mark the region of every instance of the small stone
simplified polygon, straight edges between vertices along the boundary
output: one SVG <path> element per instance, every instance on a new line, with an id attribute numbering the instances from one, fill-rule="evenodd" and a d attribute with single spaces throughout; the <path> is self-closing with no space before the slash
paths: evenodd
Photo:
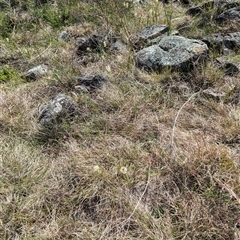
<path id="1" fill-rule="evenodd" d="M 42 65 L 39 65 L 35 67 L 32 68 L 25 73 L 24 76 L 27 80 L 35 80 L 40 77 L 44 75 L 48 72 L 48 66 L 44 64 L 40 64 Z"/>
<path id="2" fill-rule="evenodd" d="M 116 51 L 121 52 L 125 52 L 127 49 L 126 45 L 121 42 L 122 41 L 117 40 L 116 42 L 111 45 L 110 50 L 112 52 Z"/>
<path id="3" fill-rule="evenodd" d="M 61 93 L 61 94 L 56 95 L 53 99 L 46 103 L 42 105 L 39 109 L 39 113 L 40 117 L 39 118 L 39 122 L 42 126 L 47 128 L 57 124 L 61 123 L 62 120 L 74 116 L 74 115 L 76 111 L 76 106 L 71 97 Z"/>
<path id="4" fill-rule="evenodd" d="M 58 39 L 58 40 L 66 42 L 68 42 L 70 39 L 69 33 L 67 31 L 63 31 L 59 34 Z"/>
<path id="5" fill-rule="evenodd" d="M 75 88 L 81 88 L 81 90 L 84 86 L 84 89 L 91 90 L 93 90 L 99 88 L 104 84 L 108 82 L 108 81 L 104 76 L 100 75 L 83 75 L 77 78 L 77 80 L 78 82 Z"/>

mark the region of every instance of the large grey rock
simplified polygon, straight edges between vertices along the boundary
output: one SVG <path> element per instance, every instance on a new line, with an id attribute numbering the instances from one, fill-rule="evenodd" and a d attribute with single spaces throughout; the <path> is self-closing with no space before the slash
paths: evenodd
<path id="1" fill-rule="evenodd" d="M 66 119 L 70 117 L 75 116 L 74 115 L 76 111 L 76 106 L 71 97 L 64 94 L 57 94 L 53 99 L 46 103 L 42 105 L 39 109 L 39 123 L 44 127 L 51 127 L 54 125 L 61 123 L 63 119 Z"/>
<path id="2" fill-rule="evenodd" d="M 139 51 L 135 56 L 136 65 L 144 69 L 149 70 L 160 71 L 168 66 L 172 69 L 176 69 L 184 71 L 189 71 L 197 59 L 199 64 L 206 59 L 208 49 L 207 45 L 203 42 L 199 40 L 185 38 L 180 36 L 165 36 L 158 44 L 145 48 Z"/>
<path id="3" fill-rule="evenodd" d="M 135 60 L 138 67 L 143 68 L 147 70 L 156 70 L 154 71 L 160 70 L 163 68 L 162 59 L 163 59 L 165 55 L 163 50 L 157 45 L 154 45 L 143 49 L 136 53 Z"/>
<path id="4" fill-rule="evenodd" d="M 208 45 L 208 47 L 216 50 L 220 52 L 222 52 L 226 49 L 233 50 L 239 50 L 240 46 L 240 32 L 235 32 L 233 33 L 224 34 L 218 33 L 214 34 L 203 37 L 202 40 L 203 41 Z"/>

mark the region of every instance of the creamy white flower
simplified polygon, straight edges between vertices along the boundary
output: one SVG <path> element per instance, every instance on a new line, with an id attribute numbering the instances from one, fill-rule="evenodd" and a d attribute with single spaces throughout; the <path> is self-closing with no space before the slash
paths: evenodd
<path id="1" fill-rule="evenodd" d="M 122 167 L 121 166 L 120 171 L 122 174 L 126 174 L 127 172 L 127 168 L 126 167 Z"/>
<path id="2" fill-rule="evenodd" d="M 93 169 L 94 172 L 98 172 L 100 169 L 101 168 L 97 165 L 95 165 L 94 164 Z"/>

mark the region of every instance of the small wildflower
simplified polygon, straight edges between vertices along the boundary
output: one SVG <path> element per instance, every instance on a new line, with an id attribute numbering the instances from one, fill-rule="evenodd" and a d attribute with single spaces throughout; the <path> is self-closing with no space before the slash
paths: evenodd
<path id="1" fill-rule="evenodd" d="M 126 167 L 122 167 L 121 166 L 120 171 L 122 174 L 126 174 L 127 172 L 127 168 Z"/>
<path id="2" fill-rule="evenodd" d="M 100 168 L 98 165 L 95 165 L 93 168 L 94 173 L 95 172 L 99 172 Z"/>
<path id="3" fill-rule="evenodd" d="M 106 67 L 107 72 L 111 73 L 109 72 L 111 72 L 111 68 L 108 64 Z"/>

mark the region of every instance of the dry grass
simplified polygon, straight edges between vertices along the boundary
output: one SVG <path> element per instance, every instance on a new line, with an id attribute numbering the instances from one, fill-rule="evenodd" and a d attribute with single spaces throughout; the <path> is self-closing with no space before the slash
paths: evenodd
<path id="1" fill-rule="evenodd" d="M 38 64 L 47 63 L 50 68 L 49 74 L 34 82 L 21 81 L 16 83 L 11 81 L 0 83 L 0 239 L 97 239 L 146 239 L 234 239 L 239 234 L 240 204 L 240 150 L 239 139 L 240 133 L 239 82 L 237 78 L 228 79 L 210 63 L 184 78 L 179 74 L 166 71 L 160 74 L 143 72 L 135 67 L 133 63 L 134 49 L 121 53 L 102 52 L 94 61 L 84 65 L 77 64 L 73 39 L 68 43 L 62 43 L 56 40 L 61 27 L 55 28 L 50 23 L 40 19 L 33 30 L 25 31 L 15 29 L 9 36 L 0 38 L 2 52 L 1 61 L 5 59 L 8 65 L 20 74 Z M 131 45 L 131 38 L 143 27 L 153 23 L 170 23 L 173 29 L 184 16 L 185 9 L 177 5 L 165 6 L 154 1 L 145 5 L 139 6 L 134 10 L 135 16 L 130 14 L 131 21 L 115 19 L 98 8 L 97 1 L 77 2 L 69 7 L 71 13 L 83 7 L 85 15 L 64 29 L 73 31 L 80 35 L 86 35 L 97 30 L 99 20 L 102 24 L 102 28 L 123 26 L 118 36 Z M 78 114 L 74 119 L 59 126 L 54 133 L 45 132 L 38 124 L 38 107 L 59 92 L 65 92 L 72 96 L 78 107 Z M 109 84 L 91 93 L 79 93 L 75 91 L 76 77 L 82 73 L 100 73 L 108 78 Z M 215 99 L 203 94 L 203 90 L 209 87 L 227 92 L 226 97 Z M 92 17 L 92 9 L 98 10 L 99 19 L 96 23 Z M 193 29 L 188 35 L 194 35 L 197 29 Z M 119 8 L 112 8 L 118 14 Z M 210 53 L 212 58 L 216 53 Z"/>

